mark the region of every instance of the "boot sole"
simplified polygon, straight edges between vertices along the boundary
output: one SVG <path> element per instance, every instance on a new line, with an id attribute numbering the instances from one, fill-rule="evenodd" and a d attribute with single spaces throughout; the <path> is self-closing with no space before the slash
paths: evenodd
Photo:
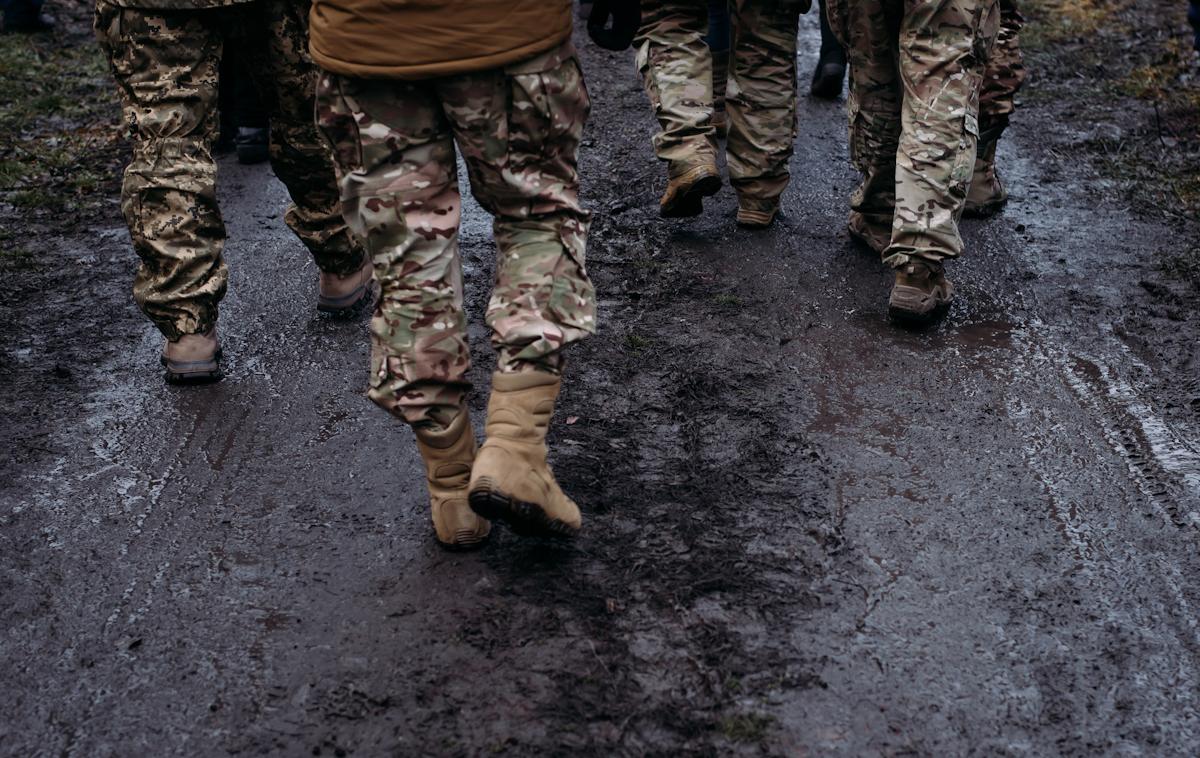
<path id="1" fill-rule="evenodd" d="M 765 211 L 748 209 L 738 209 L 736 216 L 736 223 L 743 227 L 751 229 L 761 229 L 769 227 L 774 221 L 778 212 L 778 208 L 769 211 Z"/>
<path id="2" fill-rule="evenodd" d="M 317 311 L 325 315 L 337 319 L 345 319 L 354 317 L 372 308 L 376 300 L 379 288 L 376 280 L 372 279 L 354 292 L 342 298 L 336 299 L 326 298 L 318 294 Z"/>
<path id="3" fill-rule="evenodd" d="M 699 179 L 682 192 L 669 204 L 660 207 L 660 217 L 665 218 L 682 218 L 699 216 L 703 211 L 703 198 L 714 195 L 720 190 L 721 184 L 720 176 L 710 174 Z"/>
<path id="4" fill-rule="evenodd" d="M 953 297 L 938 301 L 931 309 L 920 311 L 890 302 L 888 311 L 889 317 L 897 325 L 921 327 L 930 325 L 944 316 L 948 311 Z"/>
<path id="5" fill-rule="evenodd" d="M 450 552 L 468 552 L 480 549 L 486 545 L 489 540 L 491 531 L 478 538 L 473 530 L 462 530 L 456 534 L 455 542 L 450 543 L 444 542 L 434 537 L 440 547 Z"/>
<path id="6" fill-rule="evenodd" d="M 160 356 L 160 363 L 165 369 L 164 379 L 168 384 L 177 385 L 195 385 L 212 383 L 221 380 L 224 375 L 220 368 L 219 362 L 222 356 L 222 352 L 219 348 L 211 361 L 181 362 L 171 362 L 164 356 Z"/>
<path id="7" fill-rule="evenodd" d="M 1006 196 L 1005 198 L 991 201 L 981 204 L 969 204 L 964 206 L 963 213 L 964 217 L 977 219 L 990 217 L 1000 212 L 1007 204 L 1008 200 Z"/>
<path id="8" fill-rule="evenodd" d="M 929 326 L 942 318 L 949 311 L 949 303 L 942 303 L 931 310 L 923 313 L 919 313 L 889 305 L 888 315 L 892 322 L 902 326 L 917 327 Z"/>
<path id="9" fill-rule="evenodd" d="M 469 495 L 469 504 L 473 511 L 478 515 L 493 522 L 501 521 L 508 524 L 514 533 L 522 536 L 539 537 L 572 538 L 578 534 L 579 529 L 548 515 L 540 505 L 511 498 L 503 493 L 487 488 L 473 490 Z"/>

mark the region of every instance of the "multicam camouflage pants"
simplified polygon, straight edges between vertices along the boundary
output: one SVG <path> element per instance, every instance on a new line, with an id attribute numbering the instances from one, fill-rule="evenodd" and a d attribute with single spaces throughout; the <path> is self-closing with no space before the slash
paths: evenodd
<path id="1" fill-rule="evenodd" d="M 155 10 L 118 7 L 103 0 L 97 5 L 96 30 L 122 94 L 125 116 L 133 138 L 133 158 L 126 170 L 122 190 L 122 206 L 140 262 L 133 293 L 140 307 L 169 339 L 210 329 L 216 321 L 229 276 L 222 257 L 225 229 L 215 196 L 216 167 L 209 150 L 217 123 L 217 79 L 223 44 L 238 44 L 271 115 L 271 167 L 287 187 L 295 204 L 287 211 L 286 222 L 310 250 L 322 270 L 345 275 L 361 267 L 364 252 L 341 218 L 332 161 L 312 119 L 316 72 L 307 53 L 307 3 L 302 0 L 258 0 L 229 7 L 194 10 Z"/>
<path id="2" fill-rule="evenodd" d="M 828 0 L 826 7 L 832 29 L 846 47 L 850 65 L 851 94 L 849 100 L 851 160 L 865 177 L 852 198 L 851 228 L 891 241 L 884 253 L 886 263 L 899 267 L 913 257 L 936 261 L 958 256 L 963 251 L 958 225 L 972 174 L 978 135 L 979 97 L 988 55 L 999 28 L 998 0 Z"/>
<path id="3" fill-rule="evenodd" d="M 418 81 L 351 78 L 325 73 L 318 84 L 318 121 L 332 145 L 341 176 L 341 198 L 347 221 L 366 241 L 383 294 L 371 324 L 372 362 L 369 396 L 378 405 L 411 424 L 438 428 L 449 424 L 464 405 L 470 359 L 463 306 L 463 286 L 457 239 L 461 204 L 456 168 L 456 142 L 466 163 L 473 195 L 493 217 L 497 252 L 495 285 L 486 313 L 501 372 L 535 369 L 560 372 L 563 347 L 592 333 L 595 327 L 594 291 L 585 269 L 585 241 L 591 215 L 581 207 L 578 195 L 577 152 L 590 104 L 573 48 L 568 45 L 505 68 Z"/>
<path id="4" fill-rule="evenodd" d="M 727 152 L 730 180 L 746 207 L 773 208 L 789 181 L 788 162 L 793 152 L 797 87 L 795 66 L 799 5 L 787 0 L 734 0 L 732 19 L 731 63 L 726 95 L 728 122 Z M 698 162 L 714 160 L 718 146 L 712 120 L 713 106 L 712 55 L 704 39 L 708 22 L 708 3 L 703 0 L 649 0 L 643 3 L 643 21 L 636 40 L 637 64 L 662 130 L 653 140 L 657 156 L 669 164 L 669 176 L 677 176 Z"/>
<path id="5" fill-rule="evenodd" d="M 1015 109 L 1015 96 L 1023 83 L 1026 74 L 1019 42 L 1019 35 L 1025 21 L 1019 11 L 1016 0 L 999 0 L 1000 14 L 1000 26 L 998 36 L 989 56 L 980 97 L 980 111 L 979 124 L 981 136 L 995 139 L 999 138 Z"/>

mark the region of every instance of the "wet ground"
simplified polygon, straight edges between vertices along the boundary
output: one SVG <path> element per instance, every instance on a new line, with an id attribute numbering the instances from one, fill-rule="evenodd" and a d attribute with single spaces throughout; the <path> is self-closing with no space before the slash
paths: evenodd
<path id="1" fill-rule="evenodd" d="M 648 146 L 653 122 L 625 57 L 584 51 L 595 106 L 583 160 L 589 205 L 597 211 L 589 263 L 602 299 L 603 333 L 575 350 L 551 441 L 559 478 L 585 510 L 585 534 L 568 547 L 519 540 L 502 530 L 483 553 L 454 556 L 434 546 L 411 435 L 365 401 L 366 327 L 315 316 L 315 269 L 279 219 L 285 195 L 264 167 L 220 166 L 232 283 L 221 320 L 229 378 L 204 390 L 164 387 L 155 360 L 160 341 L 127 297 L 133 262 L 119 219 L 89 235 L 49 239 L 43 269 L 11 274 L 0 309 L 0 384 L 5 410 L 0 518 L 0 753 L 23 756 L 508 754 L 1195 755 L 1200 752 L 1200 369 L 1196 291 L 1159 273 L 1150 251 L 1196 240 L 1195 226 L 1141 218 L 1097 189 L 1088 168 L 1048 147 L 1031 106 L 1000 149 L 1015 199 L 1001 216 L 964 225 L 970 254 L 951 270 L 961 297 L 944 325 L 921 333 L 896 330 L 884 319 L 889 274 L 841 230 L 850 186 L 842 105 L 803 101 L 794 175 L 780 223 L 764 233 L 736 229 L 728 187 L 699 221 L 660 222 L 654 208 L 663 179 Z M 462 234 L 472 314 L 482 316 L 493 257 L 486 217 L 473 206 Z M 474 377 L 484 389 L 493 358 L 477 325 Z M 815 19 L 807 17 L 801 72 L 811 71 Z"/>

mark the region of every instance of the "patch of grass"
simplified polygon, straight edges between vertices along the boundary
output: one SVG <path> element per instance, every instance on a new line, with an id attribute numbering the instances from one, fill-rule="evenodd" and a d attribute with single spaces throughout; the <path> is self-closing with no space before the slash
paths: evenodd
<path id="1" fill-rule="evenodd" d="M 117 193 L 121 133 L 119 99 L 101 51 L 90 37 L 69 38 L 57 35 L 0 35 L 0 226 L 21 225 L 68 209 L 77 212 L 99 207 L 102 201 Z"/>
<path id="2" fill-rule="evenodd" d="M 719 726 L 721 733 L 731 741 L 743 743 L 759 743 L 765 739 L 771 727 L 775 724 L 775 720 L 772 716 L 756 713 L 740 713 L 725 716 L 721 719 Z"/>
<path id="3" fill-rule="evenodd" d="M 8 188 L 17 184 L 22 179 L 26 168 L 24 164 L 18 160 L 0 160 L 0 188 Z"/>
<path id="4" fill-rule="evenodd" d="M 647 338 L 634 333 L 626 334 L 625 341 L 625 347 L 629 352 L 638 353 L 642 352 L 651 346 L 652 342 Z"/>
<path id="5" fill-rule="evenodd" d="M 1156 51 L 1151 60 L 1134 68 L 1119 81 L 1119 88 L 1123 93 L 1142 99 L 1166 101 L 1178 98 L 1180 102 L 1193 108 L 1200 107 L 1200 91 L 1194 86 L 1180 86 L 1189 80 L 1195 65 L 1195 57 L 1190 38 L 1180 36 L 1167 39 Z"/>
<path id="6" fill-rule="evenodd" d="M 1160 262 L 1160 269 L 1165 273 L 1177 279 L 1187 282 L 1200 291 L 1200 245 L 1182 252 L 1163 255 Z"/>
<path id="7" fill-rule="evenodd" d="M 32 252 L 15 241 L 12 234 L 0 228 L 0 270 L 26 269 L 35 267 L 36 260 Z"/>
<path id="8" fill-rule="evenodd" d="M 1027 0 L 1027 4 L 1022 4 L 1022 9 L 1042 21 L 1021 32 L 1026 43 L 1036 45 L 1091 35 L 1103 28 L 1112 28 L 1117 22 L 1118 13 L 1134 4 L 1132 0 Z"/>
<path id="9" fill-rule="evenodd" d="M 741 298 L 735 295 L 727 293 L 722 293 L 714 296 L 713 300 L 716 305 L 724 307 L 739 307 L 743 304 Z"/>
<path id="10" fill-rule="evenodd" d="M 64 209 L 67 205 L 61 195 L 36 187 L 15 191 L 8 197 L 8 201 L 15 207 L 25 211 L 32 211 L 43 210 L 52 212 Z"/>
<path id="11" fill-rule="evenodd" d="M 1062 155 L 1090 161 L 1128 203 L 1147 215 L 1165 216 L 1173 222 L 1200 221 L 1200 88 L 1196 88 L 1196 57 L 1191 47 L 1191 34 L 1185 18 L 1186 4 L 1163 0 L 1030 0 L 1021 7 L 1029 19 L 1021 38 L 1033 79 L 1020 98 L 1048 122 L 1063 117 L 1090 130 L 1094 137 L 1058 147 Z"/>
<path id="12" fill-rule="evenodd" d="M 665 265 L 661 262 L 650 258 L 642 257 L 633 259 L 632 264 L 634 268 L 649 273 L 654 273 L 663 269 Z"/>

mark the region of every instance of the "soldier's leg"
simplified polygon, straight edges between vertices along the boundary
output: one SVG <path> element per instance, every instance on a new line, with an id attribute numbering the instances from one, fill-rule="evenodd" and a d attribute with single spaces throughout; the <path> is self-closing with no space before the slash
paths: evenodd
<path id="1" fill-rule="evenodd" d="M 996 170 L 995 156 L 998 141 L 1007 127 L 1011 116 L 1015 109 L 1015 96 L 1025 79 L 1025 70 L 1018 37 L 1025 21 L 1019 11 L 1016 0 L 1000 0 L 1000 29 L 986 65 L 980 98 L 979 137 L 976 161 L 964 213 L 973 216 L 986 216 L 1000 209 L 1007 200 L 1007 194 Z"/>
<path id="2" fill-rule="evenodd" d="M 348 78 L 323 73 L 318 86 L 318 119 L 339 167 L 341 205 L 350 229 L 366 242 L 382 292 L 371 326 L 372 358 L 369 397 L 378 405 L 416 428 L 447 430 L 465 406 L 469 357 L 462 300 L 462 281 L 457 239 L 461 209 L 452 136 L 431 88 L 419 83 Z"/>
<path id="3" fill-rule="evenodd" d="M 734 4 L 733 22 L 732 67 L 727 94 L 727 105 L 729 124 L 727 151 L 730 179 L 739 197 L 739 221 L 760 225 L 770 222 L 778 208 L 779 198 L 789 181 L 788 162 L 792 154 L 796 130 L 797 79 L 796 74 L 796 41 L 799 15 L 797 5 L 790 3 L 765 3 L 754 0 L 738 0 Z"/>
<path id="4" fill-rule="evenodd" d="M 899 36 L 899 66 L 904 88 L 903 119 L 904 126 L 896 156 L 896 207 L 892 237 L 885 262 L 898 268 L 914 258 L 937 264 L 962 253 L 962 242 L 957 228 L 973 169 L 978 131 L 978 99 L 987 55 L 998 29 L 997 0 L 954 0 L 938 3 L 904 0 L 905 10 Z"/>
<path id="5" fill-rule="evenodd" d="M 438 541 L 452 549 L 478 548 L 489 535 L 490 523 L 473 513 L 467 502 L 469 479 L 477 448 L 465 401 L 469 356 L 464 319 L 462 275 L 457 242 L 461 207 L 452 139 L 431 87 L 419 82 L 352 79 L 325 73 L 320 79 L 317 96 L 319 124 L 334 148 L 334 157 L 339 169 L 342 206 L 351 228 L 365 241 L 381 284 L 382 296 L 371 323 L 372 363 L 369 396 L 373 401 L 412 426 L 425 467 L 433 521 Z"/>
<path id="6" fill-rule="evenodd" d="M 567 46 L 504 70 L 453 78 L 439 84 L 439 94 L 468 168 L 473 195 L 495 217 L 494 229 L 498 251 L 496 285 L 486 314 L 501 373 L 534 369 L 559 373 L 562 347 L 595 332 L 594 291 L 585 269 L 585 246 L 590 214 L 580 206 L 577 150 L 590 105 L 573 49 Z"/>
<path id="7" fill-rule="evenodd" d="M 221 11 L 177 11 L 122 8 L 101 1 L 97 8 L 96 31 L 120 90 L 133 143 L 132 158 L 125 171 L 122 189 L 122 207 L 135 249 L 141 260 L 134 284 L 134 297 L 140 307 L 171 342 L 209 331 L 217 322 L 219 302 L 226 290 L 228 274 L 221 256 L 225 232 L 215 195 L 216 168 L 209 151 L 216 127 L 217 78 L 222 46 L 220 27 Z"/>
<path id="8" fill-rule="evenodd" d="M 313 118 L 317 71 L 307 51 L 309 2 L 305 0 L 259 0 L 248 16 L 248 21 L 236 37 L 243 42 L 250 70 L 270 114 L 270 159 L 273 170 L 286 186 L 293 201 L 285 217 L 286 222 L 311 253 L 322 272 L 340 275 L 356 274 L 364 265 L 366 257 L 362 244 L 349 229 L 342 216 L 334 167 L 328 144 L 322 138 Z"/>
<path id="9" fill-rule="evenodd" d="M 842 94 L 847 68 L 847 59 L 845 50 L 832 31 L 825 6 L 828 0 L 818 0 L 819 20 L 821 42 L 818 60 L 814 70 L 810 91 L 813 96 L 828 99 L 835 99 Z"/>
<path id="10" fill-rule="evenodd" d="M 708 5 L 696 0 L 650 0 L 643 4 L 642 24 L 635 41 L 638 67 L 661 129 L 653 141 L 657 156 L 669 164 L 668 175 L 675 178 L 698 163 L 714 163 L 717 150 L 715 131 L 712 124 L 713 106 L 712 57 L 704 38 L 708 25 Z"/>
<path id="11" fill-rule="evenodd" d="M 1002 132 L 1015 108 L 1015 97 L 1024 82 L 1026 75 L 1019 37 L 1025 22 L 1016 0 L 999 0 L 999 30 L 987 60 L 979 102 L 980 113 L 979 122 L 981 132 L 998 127 Z"/>
<path id="12" fill-rule="evenodd" d="M 595 331 L 595 294 L 585 269 L 585 246 L 590 214 L 580 206 L 577 151 L 590 105 L 574 51 L 569 44 L 503 70 L 452 78 L 439 83 L 439 93 L 469 169 L 473 194 L 493 216 L 497 247 L 496 284 L 486 313 L 498 359 L 485 430 L 487 438 L 473 467 L 470 487 L 472 508 L 485 518 L 506 520 L 520 534 L 572 535 L 582 523 L 579 509 L 560 489 L 547 463 L 545 437 L 559 390 L 563 348 Z"/>
<path id="13" fill-rule="evenodd" d="M 895 205 L 895 162 L 901 127 L 902 88 L 896 62 L 901 0 L 826 0 L 825 7 L 831 28 L 844 44 L 850 64 L 850 92 L 847 104 L 849 120 L 849 146 L 851 162 L 863 176 L 861 182 L 852 194 L 848 228 L 851 233 L 881 255 L 890 243 Z"/>

